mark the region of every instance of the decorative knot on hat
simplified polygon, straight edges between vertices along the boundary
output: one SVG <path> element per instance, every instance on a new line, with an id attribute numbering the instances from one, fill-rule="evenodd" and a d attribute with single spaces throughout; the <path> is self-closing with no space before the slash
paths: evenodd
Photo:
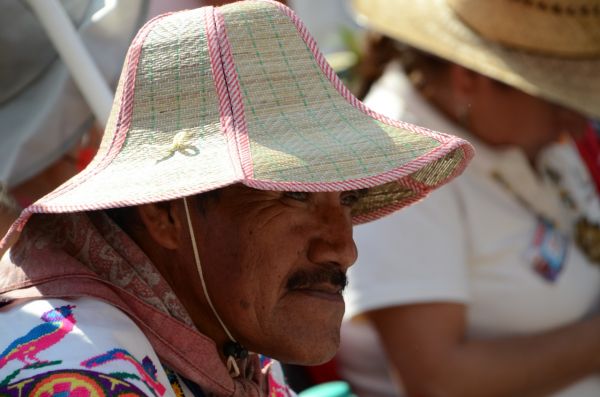
<path id="1" fill-rule="evenodd" d="M 193 145 L 189 143 L 192 137 L 192 132 L 189 130 L 183 130 L 174 135 L 172 143 L 165 145 L 149 145 L 153 147 L 157 147 L 166 152 L 165 156 L 156 161 L 157 164 L 161 162 L 171 158 L 177 153 L 179 153 L 185 156 L 195 156 L 200 153 L 199 149 Z"/>

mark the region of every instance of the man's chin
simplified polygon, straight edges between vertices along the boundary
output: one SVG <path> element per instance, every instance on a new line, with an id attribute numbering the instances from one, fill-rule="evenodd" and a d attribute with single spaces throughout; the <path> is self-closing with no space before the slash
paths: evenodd
<path id="1" fill-rule="evenodd" d="M 268 329 L 274 331 L 267 334 L 263 333 L 260 339 L 260 345 L 255 345 L 255 351 L 285 363 L 303 365 L 317 365 L 328 361 L 335 355 L 340 343 L 340 331 L 344 310 L 343 304 L 327 304 L 315 305 L 314 303 L 308 304 L 300 296 L 296 295 L 285 300 L 285 305 L 280 306 L 268 325 Z M 297 299 L 302 299 L 301 305 Z"/>
<path id="2" fill-rule="evenodd" d="M 294 364 L 306 366 L 314 366 L 323 364 L 327 362 L 328 362 L 334 358 L 337 352 L 337 345 L 336 348 L 332 350 L 332 351 L 325 354 L 317 355 L 319 356 L 307 357 L 306 359 L 299 362 L 294 363 Z"/>
<path id="3" fill-rule="evenodd" d="M 310 366 L 323 364 L 331 360 L 335 355 L 339 346 L 339 333 L 336 338 L 332 338 L 327 344 L 322 337 L 318 342 L 312 343 L 305 341 L 298 345 L 284 351 L 279 354 L 275 354 L 271 357 L 285 363 L 299 365 Z"/>

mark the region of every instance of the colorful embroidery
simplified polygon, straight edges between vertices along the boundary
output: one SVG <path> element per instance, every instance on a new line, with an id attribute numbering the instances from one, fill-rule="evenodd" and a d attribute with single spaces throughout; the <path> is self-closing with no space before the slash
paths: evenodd
<path id="1" fill-rule="evenodd" d="M 146 394 L 129 382 L 107 375 L 90 371 L 74 370 L 59 370 L 38 375 L 18 381 L 5 387 L 0 387 L 0 395 L 4 397 L 105 397 L 111 396 L 124 397 L 137 397 L 146 396 Z"/>
<path id="2" fill-rule="evenodd" d="M 289 397 L 291 394 L 285 380 L 282 368 L 278 362 L 264 356 L 260 356 L 260 362 L 263 370 L 268 372 L 267 376 L 269 388 L 269 397 Z"/>
<path id="3" fill-rule="evenodd" d="M 9 362 L 16 359 L 22 362 L 27 367 L 35 364 L 46 363 L 38 358 L 37 354 L 57 343 L 67 334 L 72 330 L 76 321 L 72 313 L 72 309 L 76 306 L 67 305 L 45 312 L 40 318 L 47 323 L 36 326 L 25 335 L 14 340 L 0 355 L 0 370 Z"/>
<path id="4" fill-rule="evenodd" d="M 287 397 L 289 396 L 288 391 L 287 385 L 283 385 L 277 382 L 274 377 L 270 374 L 269 375 L 269 397 Z"/>
<path id="5" fill-rule="evenodd" d="M 534 237 L 532 250 L 533 254 L 533 260 L 532 262 L 534 270 L 546 280 L 550 282 L 556 281 L 564 266 L 568 244 L 568 239 L 556 228 L 548 221 L 540 219 Z"/>
<path id="6" fill-rule="evenodd" d="M 112 373 L 111 375 L 124 379 L 131 378 L 140 379 L 152 391 L 154 395 L 163 396 L 166 390 L 164 386 L 157 380 L 157 370 L 151 360 L 148 356 L 144 357 L 141 363 L 127 351 L 123 349 L 112 349 L 103 354 L 91 358 L 82 362 L 81 365 L 90 369 L 113 361 L 120 360 L 126 361 L 132 364 L 136 369 L 139 375 L 139 377 L 133 374 L 123 373 Z"/>
<path id="7" fill-rule="evenodd" d="M 185 397 L 185 395 L 182 387 L 179 381 L 178 377 L 174 371 L 167 367 L 163 366 L 164 369 L 170 384 L 174 392 L 176 397 Z"/>
<path id="8" fill-rule="evenodd" d="M 157 381 L 157 371 L 149 357 L 145 357 L 141 363 L 125 350 L 121 349 L 113 349 L 103 354 L 84 361 L 80 364 L 89 369 L 96 367 L 115 360 L 122 360 L 131 363 L 136 369 L 139 375 L 131 373 L 113 373 L 106 375 L 90 371 L 64 370 L 43 373 L 11 383 L 25 369 L 33 370 L 53 365 L 61 364 L 62 360 L 50 361 L 45 361 L 38 358 L 39 353 L 60 342 L 66 335 L 72 331 L 76 323 L 72 310 L 76 307 L 70 304 L 49 310 L 40 317 L 46 323 L 36 326 L 25 335 L 16 339 L 8 345 L 0 355 L 0 369 L 6 366 L 9 362 L 19 360 L 24 366 L 15 370 L 0 381 L 0 396 L 4 397 L 6 392 L 8 396 L 71 397 L 110 396 L 114 395 L 131 396 L 146 395 L 131 387 L 127 379 L 134 379 L 142 381 L 155 396 L 162 396 L 165 392 L 165 387 Z M 123 389 L 123 393 L 116 393 L 117 389 Z M 109 381 L 110 387 L 101 383 Z"/>

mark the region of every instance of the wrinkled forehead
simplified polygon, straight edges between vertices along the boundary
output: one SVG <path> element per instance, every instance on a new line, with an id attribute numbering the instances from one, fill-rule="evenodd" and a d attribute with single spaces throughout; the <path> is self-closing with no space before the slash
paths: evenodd
<path id="1" fill-rule="evenodd" d="M 398 207 L 384 205 L 390 202 L 406 203 L 407 200 L 415 199 L 414 187 L 410 186 L 404 186 L 396 181 L 389 183 L 367 188 L 361 187 L 354 188 L 324 189 L 310 189 L 310 187 L 299 185 L 286 190 L 278 189 L 269 190 L 252 187 L 242 183 L 237 183 L 217 189 L 202 193 L 195 196 L 199 201 L 212 200 L 218 200 L 226 196 L 250 196 L 266 192 L 270 192 L 278 194 L 285 192 L 305 192 L 315 194 L 333 193 L 337 195 L 353 194 L 358 196 L 356 202 L 352 208 L 353 223 L 358 224 L 367 222 L 378 218 L 393 212 L 405 204 L 399 204 Z M 377 212 L 372 212 L 374 208 L 384 208 Z"/>

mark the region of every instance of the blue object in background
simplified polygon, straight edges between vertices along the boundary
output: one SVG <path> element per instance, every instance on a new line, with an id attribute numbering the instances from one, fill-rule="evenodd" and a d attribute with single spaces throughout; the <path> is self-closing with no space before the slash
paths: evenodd
<path id="1" fill-rule="evenodd" d="M 348 383 L 343 381 L 334 381 L 320 384 L 309 388 L 303 391 L 299 395 L 299 397 L 356 397 L 352 392 Z"/>

